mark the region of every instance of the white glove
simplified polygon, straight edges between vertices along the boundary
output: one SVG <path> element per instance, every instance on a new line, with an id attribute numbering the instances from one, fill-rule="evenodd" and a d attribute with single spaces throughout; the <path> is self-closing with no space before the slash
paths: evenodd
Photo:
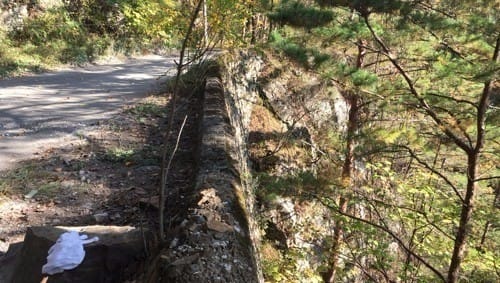
<path id="1" fill-rule="evenodd" d="M 42 274 L 46 274 L 51 275 L 76 268 L 84 260 L 85 253 L 82 245 L 98 241 L 98 236 L 87 240 L 88 235 L 81 235 L 81 237 L 77 231 L 71 231 L 61 234 L 55 244 L 48 250 L 47 263 L 42 268 Z"/>

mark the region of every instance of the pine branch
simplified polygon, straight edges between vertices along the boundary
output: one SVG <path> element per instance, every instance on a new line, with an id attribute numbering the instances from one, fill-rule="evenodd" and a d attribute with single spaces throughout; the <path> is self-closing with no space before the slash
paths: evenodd
<path id="1" fill-rule="evenodd" d="M 458 136 L 452 131 L 447 123 L 440 119 L 437 113 L 431 108 L 427 102 L 417 90 L 415 87 L 414 81 L 400 64 L 394 54 L 392 54 L 390 50 L 384 42 L 378 35 L 374 30 L 369 21 L 368 16 L 364 15 L 363 18 L 367 27 L 374 38 L 377 42 L 382 48 L 383 52 L 380 52 L 389 59 L 394 67 L 395 67 L 406 82 L 412 95 L 418 100 L 420 106 L 435 122 L 442 131 L 451 139 L 463 150 L 467 153 L 470 153 L 474 150 L 468 145 Z"/>

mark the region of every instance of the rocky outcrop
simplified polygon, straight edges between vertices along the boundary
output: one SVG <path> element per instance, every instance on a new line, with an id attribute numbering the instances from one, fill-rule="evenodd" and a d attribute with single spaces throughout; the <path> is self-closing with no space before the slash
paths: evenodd
<path id="1" fill-rule="evenodd" d="M 295 66 L 288 61 L 282 62 L 276 54 L 264 54 L 263 59 L 258 56 L 240 53 L 228 66 L 242 66 L 229 68 L 231 73 L 225 87 L 234 89 L 244 106 L 239 106 L 241 120 L 245 121 L 246 117 L 250 117 L 250 125 L 245 126 L 249 139 L 246 145 L 250 151 L 250 155 L 254 171 L 260 177 L 255 189 L 258 199 L 260 227 L 263 233 L 262 240 L 262 261 L 268 278 L 273 278 L 273 272 L 278 273 L 278 281 L 285 280 L 277 269 L 286 268 L 291 274 L 286 275 L 287 280 L 297 282 L 311 282 L 321 280 L 318 273 L 325 263 L 330 248 L 328 241 L 320 240 L 330 236 L 335 226 L 330 210 L 309 196 L 322 188 L 317 179 L 317 175 L 330 176 L 319 164 L 321 157 L 331 153 L 321 144 L 332 136 L 341 135 L 347 116 L 347 106 L 335 84 L 321 78 L 316 74 Z M 240 81 L 251 82 L 246 84 Z"/>

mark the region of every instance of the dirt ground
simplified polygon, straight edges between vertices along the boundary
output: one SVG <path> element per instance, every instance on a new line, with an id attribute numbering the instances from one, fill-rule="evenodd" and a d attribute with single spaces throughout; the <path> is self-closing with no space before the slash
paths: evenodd
<path id="1" fill-rule="evenodd" d="M 36 158 L 25 161 L 14 169 L 0 172 L 0 260 L 11 244 L 22 241 L 27 227 L 41 225 L 68 225 L 72 226 L 97 224 L 128 225 L 148 227 L 155 227 L 157 213 L 161 146 L 163 138 L 162 129 L 165 125 L 168 98 L 164 95 L 147 97 L 135 105 L 127 107 L 120 113 L 111 119 L 103 121 L 78 133 L 79 140 L 73 140 L 67 144 L 37 153 Z M 4 265 L 0 264 L 0 274 Z"/>

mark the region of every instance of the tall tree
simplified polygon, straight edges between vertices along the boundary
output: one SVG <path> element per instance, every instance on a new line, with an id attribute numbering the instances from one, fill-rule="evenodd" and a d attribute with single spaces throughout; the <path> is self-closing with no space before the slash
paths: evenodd
<path id="1" fill-rule="evenodd" d="M 458 6 L 454 1 L 372 1 L 318 1 L 321 6 L 332 8 L 336 16 L 335 21 L 324 21 L 325 10 L 311 11 L 312 1 L 283 1 L 286 8 L 279 8 L 273 19 L 297 27 L 304 27 L 324 42 L 330 40 L 339 46 L 354 45 L 359 49 L 352 74 L 361 75 L 360 68 L 368 69 L 379 78 L 375 95 L 404 107 L 411 116 L 403 117 L 401 113 L 393 112 L 389 123 L 396 126 L 398 119 L 411 117 L 416 122 L 403 121 L 397 130 L 382 131 L 387 135 L 384 142 L 376 146 L 363 145 L 379 154 L 378 160 L 384 160 L 383 152 L 392 152 L 394 156 L 408 160 L 403 169 L 387 168 L 394 171 L 393 181 L 383 184 L 389 189 L 411 183 L 417 186 L 397 197 L 383 199 L 352 186 L 352 171 L 355 157 L 354 144 L 359 143 L 359 135 L 349 135 L 349 130 L 360 131 L 359 126 L 349 128 L 346 135 L 341 187 L 352 189 L 331 206 L 340 214 L 383 231 L 407 254 L 406 265 L 417 267 L 422 264 L 436 277 L 447 282 L 456 282 L 461 278 L 468 278 L 478 272 L 487 272 L 490 278 L 496 278 L 491 262 L 484 268 L 471 258 L 464 267 L 467 248 L 484 235 L 488 238 L 488 225 L 492 220 L 493 208 L 483 204 L 494 197 L 487 182 L 498 178 L 498 143 L 494 141 L 498 136 L 498 129 L 494 123 L 498 118 L 497 107 L 490 102 L 498 93 L 499 49 L 500 31 L 498 26 L 499 4 L 494 1 L 472 2 Z M 369 217 L 357 214 L 348 208 L 354 201 L 363 201 L 376 217 Z M 343 226 L 334 232 L 332 266 L 336 266 Z M 350 107 L 350 114 L 356 114 L 361 96 L 358 88 L 354 95 L 346 96 Z M 497 257 L 495 250 L 499 241 L 491 240 L 490 250 L 482 249 L 481 253 Z M 371 61 L 362 65 L 358 61 L 368 56 L 362 52 L 369 52 Z M 421 181 L 423 170 L 428 170 L 428 182 Z M 386 103 L 378 112 L 393 111 Z M 474 214 L 478 206 L 488 211 Z M 348 11 L 352 11 L 350 17 L 338 17 Z M 329 280 L 334 281 L 335 270 L 331 270 Z M 293 13 L 291 8 L 312 13 Z M 359 29 L 340 29 L 349 24 Z M 359 41 L 367 32 L 370 40 Z M 460 270 L 469 271 L 460 277 Z M 421 132 L 414 138 L 411 132 Z M 356 199 L 347 196 L 358 193 Z M 408 275 L 408 267 L 403 267 L 404 272 Z M 443 259 L 447 259 L 449 264 L 443 265 Z M 438 212 L 445 213 L 440 220 Z M 477 200 L 477 194 L 485 199 Z M 431 275 L 423 273 L 424 279 Z M 348 33 L 347 37 L 339 36 Z"/>

